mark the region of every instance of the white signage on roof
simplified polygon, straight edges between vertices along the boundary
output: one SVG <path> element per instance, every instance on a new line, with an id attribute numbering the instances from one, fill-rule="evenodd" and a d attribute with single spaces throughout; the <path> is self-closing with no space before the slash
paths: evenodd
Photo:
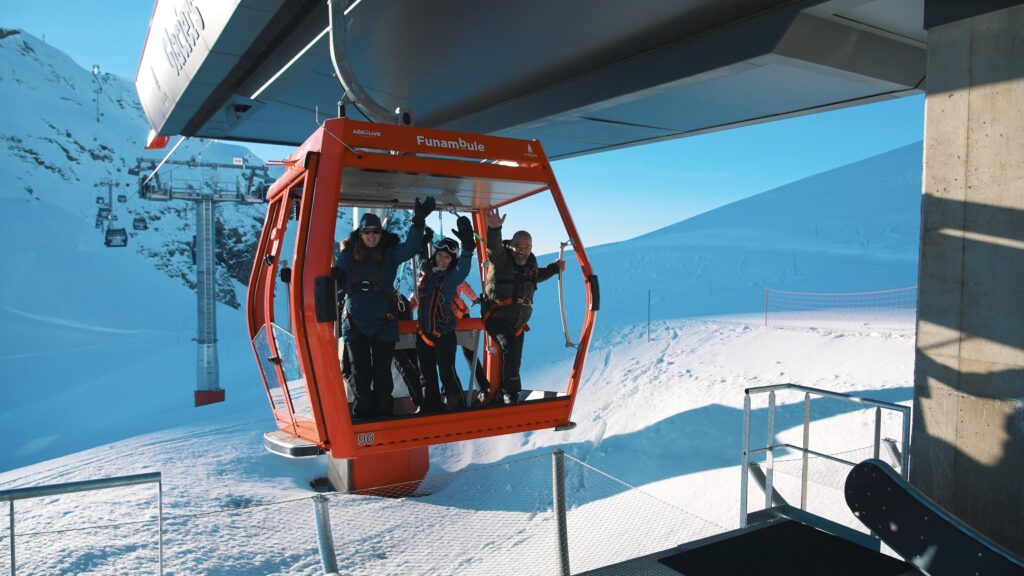
<path id="1" fill-rule="evenodd" d="M 479 142 L 473 141 L 468 141 L 462 138 L 452 139 L 429 138 L 421 135 L 417 135 L 416 140 L 418 145 L 439 148 L 481 152 L 485 152 L 485 146 Z"/>

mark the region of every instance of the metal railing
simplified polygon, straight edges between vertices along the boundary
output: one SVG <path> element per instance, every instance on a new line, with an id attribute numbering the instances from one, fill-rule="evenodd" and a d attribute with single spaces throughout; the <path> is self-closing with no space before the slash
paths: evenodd
<path id="1" fill-rule="evenodd" d="M 900 413 L 902 417 L 902 436 L 901 475 L 909 480 L 910 407 L 794 384 L 780 384 L 745 389 L 744 399 L 743 438 L 741 472 L 740 509 L 740 528 L 747 527 L 748 484 L 752 455 L 766 453 L 765 468 L 765 509 L 773 506 L 773 488 L 774 456 L 777 449 L 790 449 L 802 453 L 800 509 L 807 510 L 808 457 L 812 455 L 835 462 L 852 466 L 858 464 L 837 457 L 810 449 L 810 403 L 811 395 L 839 400 L 853 404 L 874 407 L 874 429 L 873 458 L 879 458 L 881 442 L 881 413 L 883 409 Z M 792 444 L 775 442 L 775 393 L 779 390 L 804 391 L 803 432 L 803 446 L 797 446 Z M 751 395 L 768 393 L 767 434 L 766 446 L 754 449 L 750 449 Z"/>
<path id="2" fill-rule="evenodd" d="M 0 502 L 5 501 L 9 502 L 9 518 L 10 576 L 16 576 L 15 523 L 15 501 L 32 498 L 36 498 L 151 483 L 156 483 L 158 487 L 158 557 L 159 569 L 158 574 L 163 575 L 163 538 L 162 515 L 162 481 L 160 472 L 149 473 L 57 484 L 5 490 L 0 491 Z"/>
<path id="3" fill-rule="evenodd" d="M 161 514 L 161 571 L 177 574 L 290 574 L 306 576 L 373 576 L 384 573 L 486 575 L 583 573 L 725 532 L 726 528 L 683 510 L 557 450 L 425 477 L 424 481 L 364 492 L 312 494 L 288 500 L 268 502 L 229 501 L 228 507 L 183 512 L 180 499 L 173 514 Z M 98 510 L 86 525 L 56 531 L 52 521 L 79 507 L 83 512 L 108 503 L 114 504 L 113 518 L 130 511 L 119 494 L 78 503 L 69 498 L 36 502 L 36 509 L 19 506 L 18 554 L 21 561 L 17 574 L 152 574 L 151 531 L 140 532 L 140 525 L 152 526 L 152 507 L 146 506 L 148 520 L 108 523 L 112 517 Z M 97 489 L 160 479 L 157 474 L 2 492 L 6 499 L 54 494 L 75 488 Z M 128 535 L 112 539 L 106 535 L 109 528 L 130 530 Z M 40 542 L 39 537 L 56 533 L 68 540 Z M 6 550 L 0 553 L 0 574 L 7 575 Z M 33 532 L 25 529 L 33 522 L 47 530 Z M 452 546 L 438 546 L 439 542 L 459 543 Z M 367 537 L 387 533 L 388 538 Z"/>

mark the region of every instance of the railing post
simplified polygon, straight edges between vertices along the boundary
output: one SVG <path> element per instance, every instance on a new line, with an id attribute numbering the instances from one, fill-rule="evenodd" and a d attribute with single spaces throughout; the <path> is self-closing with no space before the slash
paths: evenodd
<path id="1" fill-rule="evenodd" d="M 565 488 L 564 467 L 564 451 L 556 449 L 552 453 L 552 461 L 553 503 L 556 523 L 557 535 L 559 568 L 558 572 L 559 576 L 570 576 L 569 551 L 568 552 L 567 529 Z"/>
<path id="2" fill-rule="evenodd" d="M 804 405 L 803 438 L 802 464 L 801 481 L 801 500 L 800 507 L 803 511 L 807 509 L 808 460 L 809 438 L 810 409 L 811 405 L 809 392 L 805 392 Z"/>
<path id="3" fill-rule="evenodd" d="M 159 576 L 163 576 L 163 536 L 162 513 L 162 477 L 157 483 L 158 485 L 158 571 Z"/>
<path id="4" fill-rule="evenodd" d="M 750 409 L 751 399 L 749 393 L 745 393 L 744 398 L 743 428 L 742 437 L 741 481 L 740 494 L 740 528 L 745 528 L 747 525 L 747 503 L 749 475 L 749 442 L 750 420 Z"/>
<path id="5" fill-rule="evenodd" d="M 321 558 L 322 567 L 326 575 L 336 574 L 338 570 L 332 532 L 330 522 L 329 510 L 327 497 L 322 494 L 315 494 L 313 498 L 317 532 L 318 540 L 318 546 Z"/>
<path id="6" fill-rule="evenodd" d="M 775 450 L 774 437 L 775 405 L 775 392 L 770 390 L 769 396 L 767 442 L 768 450 L 766 456 L 766 469 L 765 509 L 772 508 L 773 492 L 773 482 L 774 448 Z"/>
<path id="7" fill-rule="evenodd" d="M 881 407 L 875 407 L 875 424 L 874 433 L 873 456 L 874 459 L 878 459 L 880 455 L 881 431 Z"/>
<path id="8" fill-rule="evenodd" d="M 903 478 L 909 482 L 910 480 L 909 476 L 910 468 L 909 460 L 910 452 L 910 428 L 909 409 L 904 411 L 903 410 L 902 431 L 902 448 L 901 471 Z"/>
<path id="9" fill-rule="evenodd" d="M 15 545 L 15 526 L 14 505 L 14 501 L 13 499 L 9 501 L 9 518 L 10 540 L 10 572 L 11 576 L 15 576 L 16 572 Z"/>

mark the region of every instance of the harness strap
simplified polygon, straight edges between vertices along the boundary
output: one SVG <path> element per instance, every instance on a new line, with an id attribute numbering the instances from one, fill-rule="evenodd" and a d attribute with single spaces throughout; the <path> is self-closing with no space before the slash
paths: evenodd
<path id="1" fill-rule="evenodd" d="M 527 298 L 507 298 L 496 302 L 492 302 L 487 312 L 482 315 L 483 322 L 486 322 L 496 309 L 505 306 L 516 304 L 529 307 L 532 307 L 532 300 Z M 518 336 L 522 334 L 529 329 L 527 324 L 525 325 L 514 334 Z"/>
<path id="2" fill-rule="evenodd" d="M 431 340 L 421 331 L 422 332 L 419 332 L 420 339 L 428 346 L 432 348 L 436 346 L 436 344 Z"/>
<path id="3" fill-rule="evenodd" d="M 353 277 L 349 284 L 353 291 L 357 289 L 360 291 L 367 292 L 372 290 L 376 291 L 380 291 L 384 273 L 384 264 L 383 258 L 379 264 L 377 275 L 375 282 L 371 284 L 369 280 L 358 281 L 357 274 L 352 274 Z M 372 260 L 370 264 L 372 267 Z"/>

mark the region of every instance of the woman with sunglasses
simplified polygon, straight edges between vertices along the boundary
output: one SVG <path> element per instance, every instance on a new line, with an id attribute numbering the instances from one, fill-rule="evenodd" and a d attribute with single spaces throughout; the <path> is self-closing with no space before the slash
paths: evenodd
<path id="1" fill-rule="evenodd" d="M 361 419 L 393 415 L 393 382 L 391 368 L 395 345 L 398 339 L 397 307 L 395 298 L 394 283 L 399 265 L 413 256 L 419 249 L 427 217 L 435 207 L 435 200 L 429 196 L 423 203 L 416 199 L 412 223 L 405 241 L 400 241 L 397 235 L 384 231 L 379 216 L 366 212 L 360 220 L 360 226 L 346 239 L 334 270 L 335 277 L 344 279 L 348 295 L 342 315 L 341 332 L 351 366 L 351 378 L 354 382 L 354 418 Z"/>
<path id="2" fill-rule="evenodd" d="M 456 316 L 453 312 L 451 302 L 456 296 L 456 289 L 467 277 L 471 267 L 472 256 L 475 245 L 472 226 L 468 218 L 460 217 L 457 221 L 457 229 L 452 231 L 459 239 L 462 245 L 461 256 L 458 242 L 450 238 L 446 238 L 437 243 L 434 255 L 422 265 L 422 275 L 417 288 L 419 335 L 417 342 L 417 353 L 423 392 L 422 413 L 438 412 L 444 410 L 440 397 L 438 382 L 438 374 L 450 409 L 465 405 L 461 385 L 455 368 L 456 336 L 455 331 Z"/>

